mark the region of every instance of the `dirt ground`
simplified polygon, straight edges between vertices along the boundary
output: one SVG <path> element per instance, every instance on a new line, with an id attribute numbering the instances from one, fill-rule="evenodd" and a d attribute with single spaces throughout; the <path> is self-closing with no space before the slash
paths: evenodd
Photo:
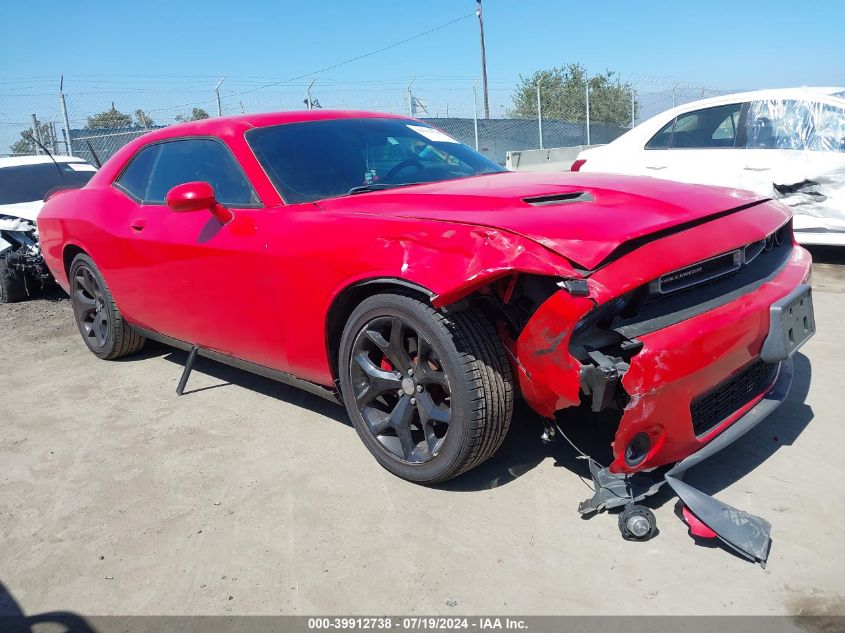
<path id="1" fill-rule="evenodd" d="M 845 519 L 842 448 L 845 443 L 842 322 L 845 317 L 845 267 L 836 255 L 813 272 L 818 334 L 796 357 L 796 378 L 788 402 L 754 431 L 689 474 L 688 481 L 727 502 L 771 520 L 774 545 L 765 570 L 710 544 L 697 546 L 676 514 L 676 501 L 666 490 L 647 502 L 657 515 L 660 536 L 644 544 L 622 541 L 612 513 L 581 520 L 575 507 L 591 493 L 579 476 L 585 466 L 563 442 L 542 445 L 538 418 L 519 408 L 505 446 L 493 460 L 450 484 L 430 489 L 406 483 L 381 469 L 361 444 L 341 408 L 286 386 L 201 359 L 182 398 L 174 395 L 185 353 L 152 343 L 138 356 L 116 362 L 102 362 L 87 352 L 76 331 L 68 302 L 58 295 L 0 308 L 0 613 L 60 611 L 82 614 L 683 614 L 845 614 L 845 541 L 840 530 Z"/>

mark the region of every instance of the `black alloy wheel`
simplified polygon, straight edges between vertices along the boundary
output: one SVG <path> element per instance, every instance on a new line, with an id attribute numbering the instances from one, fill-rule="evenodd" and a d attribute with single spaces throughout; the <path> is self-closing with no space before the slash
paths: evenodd
<path id="1" fill-rule="evenodd" d="M 115 359 L 139 351 L 145 343 L 145 338 L 124 320 L 102 275 L 90 257 L 81 253 L 74 257 L 69 269 L 68 277 L 70 289 L 70 300 L 79 331 L 88 349 L 101 359 Z"/>
<path id="2" fill-rule="evenodd" d="M 85 341 L 91 348 L 103 348 L 107 342 L 110 326 L 110 316 L 103 289 L 98 280 L 87 265 L 83 264 L 76 267 L 71 284 L 74 313 Z"/>
<path id="3" fill-rule="evenodd" d="M 387 450 L 398 458 L 411 463 L 428 462 L 439 454 L 448 433 L 452 417 L 449 379 L 437 354 L 429 341 L 399 315 L 374 318 L 360 331 L 353 346 L 351 375 L 356 405 L 370 433 Z"/>
<path id="4" fill-rule="evenodd" d="M 421 484 L 439 483 L 457 476 L 481 463 L 493 455 L 503 441 L 509 427 L 513 404 L 513 380 L 507 355 L 497 331 L 487 317 L 474 307 L 447 313 L 435 309 L 419 295 L 396 293 L 374 295 L 363 300 L 348 319 L 339 344 L 338 373 L 343 400 L 355 428 L 366 447 L 383 467 L 399 477 Z"/>

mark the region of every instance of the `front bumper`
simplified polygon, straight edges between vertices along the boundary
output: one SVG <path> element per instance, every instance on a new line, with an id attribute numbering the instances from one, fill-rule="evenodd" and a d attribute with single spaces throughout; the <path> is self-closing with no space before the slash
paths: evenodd
<path id="1" fill-rule="evenodd" d="M 796 246 L 783 266 L 777 273 L 752 291 L 738 296 L 729 302 L 666 327 L 637 336 L 642 346 L 633 356 L 620 384 L 629 399 L 623 411 L 613 443 L 613 460 L 608 469 L 613 473 L 628 474 L 676 463 L 701 450 L 755 406 L 775 380 L 772 373 L 752 383 L 753 397 L 743 399 L 737 407 L 704 427 L 694 425 L 693 404 L 762 359 L 772 371 L 775 363 L 796 350 L 782 339 L 764 349 L 773 327 L 773 308 L 799 290 L 810 276 L 811 258 L 803 248 Z M 517 373 L 523 395 L 528 403 L 543 416 L 551 417 L 562 408 L 579 405 L 582 401 L 581 364 L 569 352 L 572 325 L 595 306 L 588 298 L 571 296 L 561 290 L 541 305 L 519 337 L 516 348 Z M 625 450 L 636 436 L 646 434 L 650 447 L 645 457 L 632 464 L 625 462 Z"/>
<path id="2" fill-rule="evenodd" d="M 674 465 L 661 479 L 652 476 L 648 473 L 635 473 L 631 475 L 613 474 L 590 460 L 590 467 L 595 487 L 595 495 L 579 505 L 580 514 L 588 514 L 606 509 L 628 505 L 656 493 L 663 483 L 668 483 L 688 509 L 726 545 L 739 554 L 755 562 L 765 563 L 771 545 L 769 521 L 734 508 L 694 488 L 682 480 L 687 470 L 723 449 L 749 431 L 776 409 L 787 396 L 792 382 L 793 370 L 792 360 L 788 359 L 780 363 L 775 382 L 768 392 L 756 404 L 719 436 L 703 448 Z"/>

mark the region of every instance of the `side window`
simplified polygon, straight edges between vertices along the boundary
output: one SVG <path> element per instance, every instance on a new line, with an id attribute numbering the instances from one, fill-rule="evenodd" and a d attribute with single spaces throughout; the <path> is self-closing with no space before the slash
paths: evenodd
<path id="1" fill-rule="evenodd" d="M 825 104 L 815 110 L 815 136 L 809 149 L 817 151 L 845 152 L 845 109 Z"/>
<path id="2" fill-rule="evenodd" d="M 736 137 L 737 126 L 740 114 L 738 109 L 727 116 L 717 127 L 711 137 L 715 141 L 719 141 L 729 139 L 732 145 Z"/>
<path id="3" fill-rule="evenodd" d="M 185 139 L 165 142 L 158 145 L 159 150 L 143 197 L 145 202 L 152 204 L 163 204 L 168 191 L 177 185 L 194 181 L 203 181 L 211 184 L 220 203 L 229 206 L 254 206 L 260 202 L 235 159 L 222 143 L 208 139 Z"/>
<path id="4" fill-rule="evenodd" d="M 670 147 L 675 148 L 705 149 L 724 148 L 734 148 L 737 131 L 737 125 L 743 104 L 737 103 L 698 110 L 678 116 L 673 130 Z"/>
<path id="5" fill-rule="evenodd" d="M 674 123 L 675 123 L 675 119 L 673 119 L 652 137 L 646 145 L 644 149 L 668 149 Z"/>
<path id="6" fill-rule="evenodd" d="M 117 185 L 138 200 L 143 200 L 145 195 L 150 175 L 161 145 L 152 145 L 143 149 L 132 158 L 129 164 L 116 181 Z"/>
<path id="7" fill-rule="evenodd" d="M 809 103 L 795 100 L 767 100 L 752 103 L 747 120 L 747 147 L 755 149 L 781 149 L 802 150 L 812 148 L 815 135 L 815 128 Z"/>

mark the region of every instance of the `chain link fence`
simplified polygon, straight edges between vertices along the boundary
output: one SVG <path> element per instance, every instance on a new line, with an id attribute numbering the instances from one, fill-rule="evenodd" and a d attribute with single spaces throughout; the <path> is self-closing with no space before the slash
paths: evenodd
<path id="1" fill-rule="evenodd" d="M 589 103 L 589 90 L 584 90 L 583 115 L 566 121 L 547 117 L 541 109 L 520 116 L 513 113 L 513 82 L 491 82 L 489 90 L 490 118 L 482 116 L 480 86 L 469 77 L 434 77 L 399 80 L 265 82 L 267 78 L 156 77 L 150 78 L 89 78 L 66 83 L 60 92 L 45 90 L 53 80 L 38 78 L 0 86 L 0 155 L 30 155 L 44 153 L 73 154 L 91 162 L 104 162 L 126 143 L 151 130 L 186 121 L 222 115 L 311 108 L 358 109 L 410 115 L 426 121 L 504 165 L 506 151 L 608 143 L 640 121 L 663 110 L 721 92 L 693 85 L 646 78 L 631 83 L 631 120 L 608 122 L 595 119 L 596 106 Z M 550 110 L 548 99 L 538 93 L 538 98 Z"/>

